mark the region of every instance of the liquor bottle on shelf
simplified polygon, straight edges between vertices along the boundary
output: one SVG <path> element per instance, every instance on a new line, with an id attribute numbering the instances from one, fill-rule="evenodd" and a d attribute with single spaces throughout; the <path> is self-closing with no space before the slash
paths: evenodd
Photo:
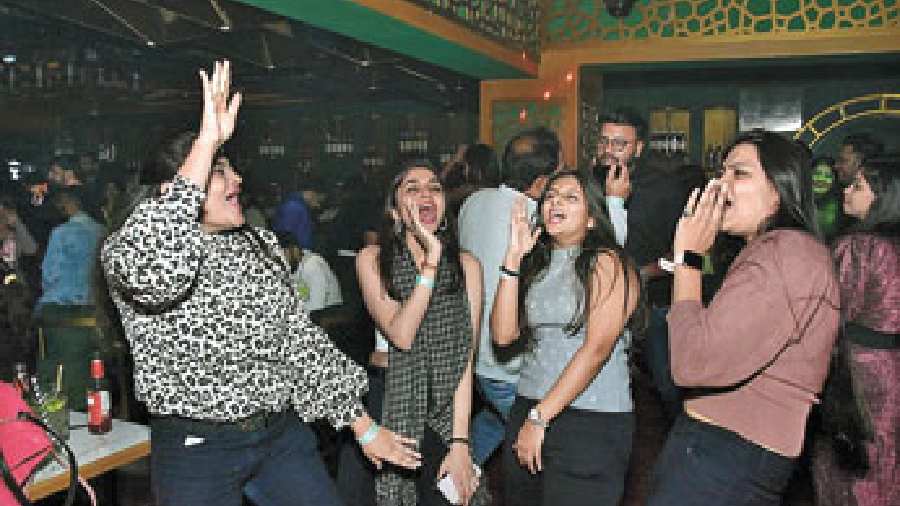
<path id="1" fill-rule="evenodd" d="M 88 431 L 93 434 L 103 434 L 108 433 L 111 429 L 111 399 L 105 376 L 103 360 L 96 353 L 90 365 L 90 381 L 87 393 Z"/>

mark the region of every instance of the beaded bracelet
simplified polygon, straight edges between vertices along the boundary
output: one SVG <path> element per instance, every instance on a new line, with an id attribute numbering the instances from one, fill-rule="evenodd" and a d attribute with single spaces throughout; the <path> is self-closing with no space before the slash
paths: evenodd
<path id="1" fill-rule="evenodd" d="M 421 285 L 431 289 L 435 288 L 435 281 L 433 278 L 421 275 L 417 275 L 415 279 L 416 285 Z"/>
<path id="2" fill-rule="evenodd" d="M 377 435 L 380 430 L 380 426 L 374 420 L 368 428 L 362 435 L 357 438 L 358 443 L 362 446 L 368 445 L 374 441 Z"/>

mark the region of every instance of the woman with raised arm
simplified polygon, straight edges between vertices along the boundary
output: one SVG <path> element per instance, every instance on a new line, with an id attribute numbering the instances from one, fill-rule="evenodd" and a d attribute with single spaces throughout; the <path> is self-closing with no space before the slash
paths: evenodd
<path id="1" fill-rule="evenodd" d="M 378 245 L 365 247 L 357 256 L 357 270 L 364 301 L 376 324 L 391 344 L 386 373 L 382 423 L 416 439 L 423 457 L 423 467 L 417 475 L 392 469 L 379 475 L 376 485 L 378 504 L 386 506 L 421 506 L 449 504 L 434 485 L 448 474 L 463 504 L 481 504 L 481 495 L 472 497 L 478 487 L 469 443 L 472 391 L 472 359 L 480 322 L 482 284 L 480 266 L 474 257 L 459 250 L 452 216 L 447 216 L 445 194 L 435 169 L 428 160 L 415 160 L 406 164 L 387 190 L 383 228 Z"/>
<path id="2" fill-rule="evenodd" d="M 419 456 L 410 446 L 412 442 L 376 425 L 363 410 L 360 398 L 366 390 L 366 374 L 333 347 L 321 329 L 312 324 L 300 308 L 288 269 L 272 232 L 246 226 L 239 200 L 241 177 L 225 158 L 215 154 L 233 132 L 241 98 L 230 93 L 230 68 L 228 61 L 216 63 L 211 78 L 202 70 L 203 112 L 199 133 L 182 133 L 164 145 L 153 164 L 142 173 L 142 192 L 102 245 L 101 259 L 110 292 L 118 310 L 135 359 L 135 394 L 150 409 L 153 449 L 151 456 L 152 494 L 157 505 L 240 506 L 244 494 L 258 505 L 339 505 L 337 494 L 318 454 L 315 436 L 305 422 L 325 416 L 337 427 L 351 426 L 367 456 L 379 466 L 382 460 L 415 469 Z"/>
<path id="3" fill-rule="evenodd" d="M 697 188 L 691 195 L 675 233 L 673 303 L 668 317 L 672 371 L 676 384 L 694 389 L 684 403 L 684 413 L 677 419 L 655 467 L 648 505 L 721 506 L 781 504 L 781 497 L 801 451 L 808 414 L 822 388 L 838 326 L 839 296 L 829 249 L 818 239 L 809 157 L 805 148 L 775 132 L 755 131 L 740 137 L 727 152 L 720 178 L 710 181 L 702 193 Z M 720 231 L 742 238 L 745 243 L 711 302 L 704 307 L 701 290 L 702 257 Z"/>
<path id="4" fill-rule="evenodd" d="M 636 269 L 616 243 L 614 230 L 605 211 L 602 192 L 594 177 L 585 171 L 562 170 L 551 177 L 540 200 L 538 226 L 533 229 L 523 201 L 514 205 L 508 246 L 491 316 L 492 337 L 497 345 L 506 346 L 519 339 L 527 339 L 530 350 L 524 356 L 515 403 L 511 409 L 504 449 L 505 503 L 521 506 L 617 505 L 622 495 L 631 449 L 634 420 L 623 328 L 638 305 L 640 284 Z"/>

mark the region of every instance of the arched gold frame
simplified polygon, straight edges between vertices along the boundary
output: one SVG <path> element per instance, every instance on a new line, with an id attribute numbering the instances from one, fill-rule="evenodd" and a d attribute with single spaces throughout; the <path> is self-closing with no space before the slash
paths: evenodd
<path id="1" fill-rule="evenodd" d="M 820 140 L 836 128 L 851 121 L 864 117 L 879 115 L 893 115 L 900 116 L 900 93 L 875 93 L 852 98 L 835 104 L 821 111 L 805 123 L 794 135 L 794 140 L 802 140 L 811 148 Z"/>

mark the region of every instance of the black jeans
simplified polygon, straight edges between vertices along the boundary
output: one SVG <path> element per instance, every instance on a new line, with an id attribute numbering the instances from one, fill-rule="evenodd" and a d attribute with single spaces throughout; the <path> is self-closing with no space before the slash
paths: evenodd
<path id="1" fill-rule="evenodd" d="M 347 430 L 341 433 L 343 440 L 341 445 L 336 482 L 340 496 L 343 502 L 349 506 L 375 506 L 375 475 L 377 471 L 374 466 L 362 452 L 359 445 L 351 431 Z M 372 418 L 377 422 L 381 422 L 382 406 L 384 395 L 385 369 L 376 367 L 370 367 L 368 373 L 369 389 L 365 398 L 366 408 Z"/>
<path id="2" fill-rule="evenodd" d="M 352 435 L 348 432 L 341 448 L 337 480 L 337 485 L 341 499 L 347 506 L 374 506 L 376 502 L 375 491 L 376 469 L 362 452 Z M 430 429 L 426 428 L 420 451 L 423 457 L 421 469 L 410 471 L 403 471 L 412 479 L 416 480 L 419 506 L 443 506 L 449 504 L 437 488 L 437 473 L 444 458 L 449 450 L 440 437 Z M 381 420 L 384 393 L 385 370 L 372 366 L 369 370 L 369 389 L 365 402 L 370 415 L 377 421 Z"/>
<path id="3" fill-rule="evenodd" d="M 518 396 L 511 410 L 503 451 L 505 504 L 520 506 L 538 505 L 551 506 L 617 506 L 622 495 L 632 447 L 632 439 L 635 423 L 633 413 L 606 413 L 567 408 L 554 419 L 546 433 L 542 448 L 542 472 L 534 475 L 520 465 L 512 447 L 530 408 L 537 403 L 533 400 Z"/>
<path id="4" fill-rule="evenodd" d="M 670 505 L 689 506 L 760 506 L 781 504 L 781 496 L 790 478 L 795 465 L 795 459 L 788 458 L 765 449 L 728 430 L 696 420 L 686 415 L 681 415 L 677 420 L 655 466 L 648 506 L 666 506 Z"/>

